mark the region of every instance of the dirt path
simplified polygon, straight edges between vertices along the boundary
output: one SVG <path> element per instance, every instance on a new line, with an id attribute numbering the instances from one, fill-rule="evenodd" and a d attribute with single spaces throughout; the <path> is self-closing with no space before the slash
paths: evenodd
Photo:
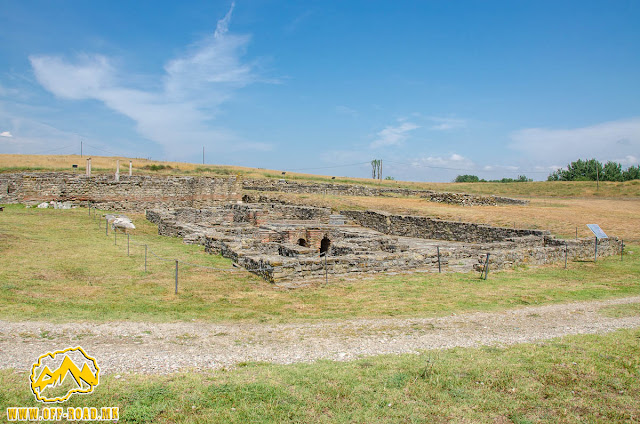
<path id="1" fill-rule="evenodd" d="M 620 299 L 531 307 L 491 313 L 474 313 L 437 318 L 415 319 L 365 319 L 286 324 L 214 324 L 194 322 L 178 323 L 150 323 L 114 322 L 101 324 L 83 323 L 54 324 L 42 322 L 14 322 L 0 321 L 0 367 L 28 371 L 38 356 L 48 351 L 79 345 L 97 359 L 103 374 L 128 372 L 151 373 L 166 373 L 188 368 L 197 369 L 217 368 L 247 361 L 265 361 L 279 363 L 307 362 L 319 359 L 346 360 L 372 355 L 392 353 L 410 353 L 428 349 L 529 342 L 574 334 L 604 333 L 622 328 L 640 327 L 640 316 L 610 318 L 597 311 L 603 307 L 621 304 L 640 303 L 640 296 Z"/>

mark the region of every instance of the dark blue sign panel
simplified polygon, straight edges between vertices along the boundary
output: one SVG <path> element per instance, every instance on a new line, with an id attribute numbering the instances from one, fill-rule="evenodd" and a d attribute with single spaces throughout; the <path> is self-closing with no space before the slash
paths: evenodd
<path id="1" fill-rule="evenodd" d="M 598 224 L 587 224 L 587 226 L 593 233 L 596 237 L 598 239 L 607 239 L 608 237 L 604 232 L 599 226 Z"/>

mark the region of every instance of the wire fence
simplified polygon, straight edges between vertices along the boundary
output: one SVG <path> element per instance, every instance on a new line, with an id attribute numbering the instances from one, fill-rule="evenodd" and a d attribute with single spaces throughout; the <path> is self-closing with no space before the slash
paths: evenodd
<path id="1" fill-rule="evenodd" d="M 174 293 L 178 294 L 180 270 L 184 270 L 184 267 L 192 267 L 209 271 L 218 272 L 260 272 L 264 271 L 269 272 L 273 272 L 273 267 L 269 266 L 265 267 L 249 268 L 246 269 L 238 266 L 234 263 L 232 268 L 223 268 L 195 263 L 176 257 L 166 257 L 154 251 L 150 248 L 149 243 L 139 242 L 135 237 L 112 224 L 111 227 L 111 233 L 113 233 L 114 245 L 118 246 L 118 234 L 122 236 L 126 236 L 127 256 L 131 256 L 131 246 L 144 247 L 144 273 L 149 272 L 149 255 L 160 261 L 166 262 L 174 264 L 173 276 L 175 280 L 175 286 Z M 102 211 L 98 214 L 98 208 L 88 207 L 88 215 L 92 217 L 97 226 L 100 231 L 104 228 L 105 236 L 109 236 L 110 226 L 107 216 L 102 217 Z"/>
<path id="2" fill-rule="evenodd" d="M 175 294 L 178 294 L 179 278 L 179 270 L 185 267 L 192 267 L 215 272 L 265 272 L 272 273 L 274 269 L 272 266 L 252 268 L 244 268 L 234 262 L 232 268 L 222 268 L 199 264 L 176 258 L 163 257 L 150 249 L 148 243 L 142 243 L 136 242 L 128 232 L 121 231 L 127 238 L 127 256 L 130 256 L 130 246 L 133 245 L 145 248 L 144 261 L 144 272 L 148 273 L 148 258 L 149 254 L 161 261 L 174 263 Z M 487 280 L 489 272 L 491 252 L 487 252 L 480 268 L 480 279 Z M 327 262 L 328 252 L 325 251 L 309 257 L 324 259 L 324 270 L 325 284 L 328 284 L 328 267 Z M 93 216 L 98 228 L 102 228 L 102 215 L 97 214 L 98 209 L 88 206 L 89 216 Z M 442 267 L 440 247 L 436 246 L 437 265 L 438 273 L 442 273 Z M 566 241 L 564 247 L 564 268 L 567 269 L 568 257 L 568 247 Z M 624 251 L 625 245 L 624 240 L 620 240 L 620 260 L 624 261 Z M 109 236 L 109 220 L 105 214 L 104 221 L 105 235 Z M 114 245 L 117 245 L 118 229 L 115 225 L 112 225 L 112 231 L 114 235 Z M 597 261 L 597 251 L 598 241 L 596 238 L 594 262 Z M 577 239 L 577 226 L 576 228 L 576 241 Z"/>

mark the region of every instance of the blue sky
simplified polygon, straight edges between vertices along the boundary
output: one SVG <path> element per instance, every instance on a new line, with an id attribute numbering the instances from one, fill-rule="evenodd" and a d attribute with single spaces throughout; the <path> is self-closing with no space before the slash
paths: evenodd
<path id="1" fill-rule="evenodd" d="M 383 174 L 404 180 L 449 181 L 459 174 L 471 173 L 490 179 L 523 175 L 544 180 L 551 169 L 578 158 L 595 158 L 637 165 L 640 153 L 640 1 L 404 1 L 184 1 L 0 1 L 0 153 L 78 153 L 81 139 L 87 154 L 111 154 L 200 163 L 205 146 L 206 162 L 359 177 L 370 176 L 370 160 L 383 159 Z"/>

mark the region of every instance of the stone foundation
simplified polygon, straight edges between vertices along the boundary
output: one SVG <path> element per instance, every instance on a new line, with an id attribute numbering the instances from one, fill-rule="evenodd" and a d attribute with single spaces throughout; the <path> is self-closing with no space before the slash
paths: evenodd
<path id="1" fill-rule="evenodd" d="M 348 196 L 412 196 L 421 197 L 433 202 L 472 206 L 520 205 L 529 205 L 527 200 L 516 199 L 497 196 L 484 196 L 460 193 L 438 192 L 426 190 L 385 187 L 378 187 L 350 184 L 299 182 L 286 180 L 250 179 L 244 179 L 242 188 L 249 191 L 276 192 L 304 194 L 318 194 Z"/>
<path id="2" fill-rule="evenodd" d="M 441 220 L 418 216 L 394 215 L 386 212 L 368 211 L 342 211 L 341 213 L 354 221 L 361 226 L 373 229 L 385 234 L 429 239 L 446 240 L 477 243 L 502 241 L 519 237 L 532 236 L 542 237 L 549 234 L 548 231 L 502 228 L 479 224 Z"/>
<path id="3" fill-rule="evenodd" d="M 69 201 L 77 205 L 86 206 L 90 204 L 105 210 L 141 210 L 162 207 L 202 207 L 225 201 L 240 201 L 242 196 L 241 183 L 235 176 L 215 178 L 206 177 L 148 176 L 121 176 L 117 182 L 113 175 L 97 175 L 89 177 L 80 174 L 52 172 L 42 173 L 10 173 L 0 174 L 0 203 L 16 203 L 35 204 L 45 201 Z"/>
<path id="4" fill-rule="evenodd" d="M 147 211 L 147 219 L 158 224 L 159 234 L 183 237 L 186 243 L 202 244 L 207 252 L 222 255 L 270 282 L 295 286 L 322 279 L 326 276 L 354 276 L 361 273 L 398 272 L 406 271 L 423 272 L 460 272 L 479 271 L 483 268 L 487 253 L 490 253 L 489 267 L 492 271 L 522 265 L 541 265 L 564 260 L 565 244 L 569 260 L 593 258 L 594 243 L 593 239 L 569 240 L 557 240 L 544 230 L 517 230 L 476 224 L 437 220 L 424 217 L 395 215 L 377 212 L 343 211 L 341 215 L 330 215 L 329 209 L 290 205 L 253 203 L 236 205 L 225 205 L 214 208 Z M 620 243 L 616 238 L 598 242 L 599 255 L 605 256 L 619 253 Z"/>

